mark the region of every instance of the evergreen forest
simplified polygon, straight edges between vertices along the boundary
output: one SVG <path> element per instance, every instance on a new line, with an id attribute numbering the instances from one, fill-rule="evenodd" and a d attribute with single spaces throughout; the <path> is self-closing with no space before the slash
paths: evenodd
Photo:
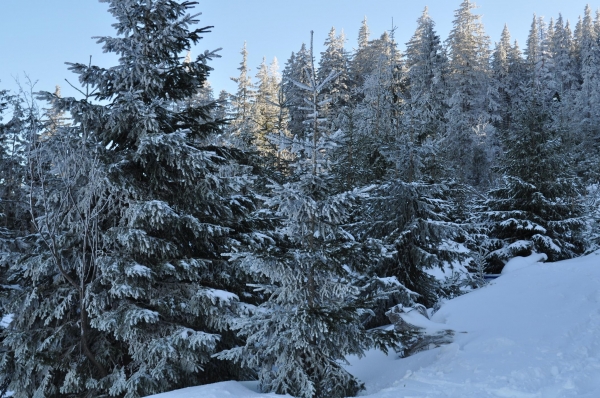
<path id="1" fill-rule="evenodd" d="M 427 336 L 412 327 L 385 329 L 403 311 L 435 312 L 442 302 L 481 287 L 513 257 L 540 254 L 548 261 L 570 259 L 600 249 L 600 14 L 587 7 L 573 28 L 559 15 L 548 22 L 534 16 L 527 41 L 521 49 L 506 28 L 493 44 L 469 0 L 457 4 L 450 35 L 441 39 L 426 8 L 409 42 L 397 44 L 393 30 L 373 37 L 365 17 L 352 52 L 346 49 L 347 39 L 332 28 L 318 57 L 310 30 L 279 71 L 276 63 L 248 66 L 246 45 L 241 51 L 235 92 L 214 93 L 208 81 L 215 51 L 189 52 L 212 28 L 199 22 L 200 3 L 186 0 L 102 0 L 116 21 L 114 36 L 96 39 L 105 52 L 117 54 L 117 64 L 105 68 L 84 60 L 67 64 L 77 79 L 80 97 L 63 97 L 60 92 L 0 92 L 0 396 L 27 397 L 136 397 L 225 380 L 258 380 L 262 391 L 307 398 L 355 397 L 364 386 L 343 367 L 349 355 L 361 356 L 373 348 L 406 356 L 445 336 Z"/>

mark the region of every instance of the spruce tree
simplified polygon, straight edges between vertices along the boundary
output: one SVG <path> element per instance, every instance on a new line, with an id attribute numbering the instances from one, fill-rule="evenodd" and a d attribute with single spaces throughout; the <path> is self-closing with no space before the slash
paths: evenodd
<path id="1" fill-rule="evenodd" d="M 230 95 L 226 90 L 221 90 L 217 99 L 217 107 L 215 111 L 215 120 L 225 120 L 227 117 L 227 112 L 229 105 L 229 101 Z"/>
<path id="2" fill-rule="evenodd" d="M 231 251 L 245 229 L 245 214 L 253 204 L 243 193 L 247 185 L 244 169 L 232 160 L 241 157 L 235 150 L 208 145 L 209 135 L 218 131 L 218 125 L 209 115 L 214 104 L 173 107 L 173 103 L 185 103 L 202 89 L 211 68 L 206 64 L 214 54 L 207 52 L 186 63 L 183 55 L 209 28 L 190 29 L 198 17 L 188 12 L 197 3 L 168 0 L 105 0 L 116 22 L 117 37 L 99 37 L 105 51 L 118 54 L 120 63 L 110 68 L 70 63 L 70 67 L 91 94 L 82 100 L 42 94 L 73 116 L 73 127 L 59 127 L 58 132 L 39 142 L 32 154 L 32 215 L 36 230 L 29 243 L 29 255 L 10 269 L 11 283 L 20 285 L 10 299 L 14 320 L 4 334 L 1 377 L 17 397 L 46 396 L 114 396 L 137 397 L 192 385 L 236 377 L 231 366 L 210 358 L 213 353 L 234 344 L 233 336 L 227 333 L 228 321 L 244 288 L 243 275 L 223 261 L 221 253 Z"/>
<path id="3" fill-rule="evenodd" d="M 372 67 L 373 60 L 369 50 L 369 42 L 370 32 L 367 21 L 366 15 L 361 23 L 358 35 L 358 47 L 356 48 L 349 64 L 350 74 L 350 89 L 356 89 L 360 87 L 364 84 L 364 80 Z"/>
<path id="4" fill-rule="evenodd" d="M 247 63 L 248 54 L 246 42 L 245 41 L 241 52 L 242 60 L 238 69 L 240 72 L 239 77 L 231 78 L 237 85 L 237 90 L 231 99 L 231 120 L 229 128 L 231 131 L 230 135 L 232 139 L 236 139 L 238 147 L 245 149 L 251 148 L 253 139 L 252 135 L 253 125 L 251 114 L 252 107 L 254 102 L 255 92 Z"/>
<path id="5" fill-rule="evenodd" d="M 27 156 L 42 123 L 39 111 L 29 95 L 24 94 L 23 89 L 17 96 L 5 90 L 0 90 L 0 315 L 2 319 L 0 330 L 8 326 L 12 320 L 11 297 L 19 288 L 18 284 L 12 282 L 10 276 L 10 268 L 19 262 L 28 251 L 28 242 L 31 237 L 28 196 L 29 185 Z M 0 396 L 7 391 L 8 384 L 7 379 L 0 381 Z"/>
<path id="6" fill-rule="evenodd" d="M 488 148 L 493 145 L 493 129 L 491 129 L 491 112 L 493 108 L 490 103 L 491 97 L 487 95 L 490 81 L 489 48 L 489 39 L 485 32 L 479 16 L 472 13 L 475 6 L 470 0 L 464 0 L 456 11 L 452 29 L 446 42 L 448 50 L 449 64 L 448 82 L 449 86 L 447 103 L 449 108 L 446 114 L 447 126 L 447 136 L 444 143 L 445 160 L 453 168 L 453 174 L 461 181 L 477 186 L 484 186 L 490 183 Z"/>
<path id="7" fill-rule="evenodd" d="M 423 177 L 430 178 L 439 177 L 436 155 L 439 141 L 444 135 L 444 118 L 446 110 L 445 98 L 446 94 L 447 60 L 439 38 L 434 29 L 435 25 L 426 8 L 417 22 L 417 29 L 406 46 L 407 93 L 402 115 L 405 137 L 405 141 L 411 147 L 407 161 L 408 167 L 407 180 L 412 181 Z"/>
<path id="8" fill-rule="evenodd" d="M 349 56 L 344 48 L 345 41 L 346 41 L 344 33 L 337 35 L 334 27 L 332 27 L 324 44 L 326 50 L 321 53 L 317 74 L 319 79 L 323 80 L 329 76 L 333 71 L 337 77 L 324 88 L 324 94 L 331 98 L 331 107 L 336 109 L 342 106 L 348 102 L 350 93 L 349 90 Z M 334 109 L 331 113 L 336 113 Z"/>
<path id="9" fill-rule="evenodd" d="M 27 165 L 26 160 L 29 147 L 29 134 L 38 124 L 38 120 L 27 110 L 22 98 L 5 90 L 0 90 L 0 316 L 2 320 L 1 328 L 6 327 L 10 320 L 9 299 L 16 286 L 8 281 L 8 268 L 20 258 L 25 247 L 23 241 L 27 239 L 29 231 L 27 204 Z M 7 383 L 3 381 L 0 385 L 0 396 L 6 392 Z M 3 118 L 9 116 L 5 123 Z"/>
<path id="10" fill-rule="evenodd" d="M 10 114 L 10 119 L 0 125 L 0 228 L 9 235 L 23 235 L 28 229 L 26 200 L 24 187 L 27 183 L 27 172 L 26 159 L 29 146 L 29 136 L 31 132 L 40 121 L 35 118 L 34 109 L 28 109 L 22 98 L 7 91 L 0 91 L 0 122 L 4 113 Z"/>
<path id="11" fill-rule="evenodd" d="M 510 74 L 510 65 L 509 56 L 511 48 L 511 43 L 510 34 L 506 25 L 505 25 L 501 35 L 500 41 L 496 43 L 492 58 L 492 73 L 495 85 L 495 89 L 497 97 L 496 101 L 498 105 L 497 111 L 499 118 L 497 126 L 501 128 L 505 128 L 510 125 L 511 117 L 512 102 Z"/>
<path id="12" fill-rule="evenodd" d="M 275 58 L 269 67 L 264 59 L 264 57 L 256 76 L 257 82 L 254 103 L 251 109 L 251 118 L 253 123 L 252 136 L 252 143 L 263 159 L 271 158 L 275 157 L 276 150 L 269 140 L 268 135 L 276 132 L 280 107 L 278 104 L 278 95 L 281 81 L 278 72 L 277 58 Z"/>
<path id="13" fill-rule="evenodd" d="M 334 189 L 334 177 L 330 171 L 330 151 L 336 141 L 327 135 L 324 127 L 326 120 L 320 116 L 324 99 L 321 94 L 325 85 L 335 79 L 336 75 L 332 74 L 320 82 L 311 64 L 308 84 L 295 82 L 303 90 L 311 111 L 306 138 L 292 139 L 290 151 L 295 155 L 292 177 L 284 184 L 272 184 L 272 194 L 260 214 L 272 219 L 280 219 L 277 229 L 255 235 L 256 249 L 251 252 L 234 254 L 234 259 L 265 282 L 254 285 L 268 299 L 247 317 L 242 318 L 237 326 L 246 340 L 245 346 L 222 353 L 220 357 L 236 360 L 258 371 L 260 386 L 263 391 L 309 398 L 354 396 L 362 386 L 342 365 L 350 354 L 361 355 L 372 346 L 384 346 L 385 332 L 364 330 L 364 322 L 377 292 L 353 283 L 353 274 L 346 261 L 359 246 L 344 227 L 363 192 L 359 190 L 338 193 Z"/>
<path id="14" fill-rule="evenodd" d="M 382 178 L 392 169 L 405 171 L 403 167 L 407 164 L 397 154 L 398 149 L 397 141 L 401 126 L 401 105 L 404 98 L 405 82 L 406 75 L 402 58 L 396 44 L 386 32 L 380 38 L 369 43 L 368 47 L 372 54 L 372 69 L 371 74 L 367 75 L 362 86 L 359 91 L 361 100 L 357 105 L 354 112 L 358 133 L 354 142 L 355 148 L 354 152 L 355 175 L 359 184 L 365 184 Z M 391 158 L 399 160 L 390 162 Z"/>
<path id="15" fill-rule="evenodd" d="M 580 173 L 585 175 L 587 179 L 595 183 L 599 180 L 600 168 L 597 163 L 600 158 L 597 142 L 600 137 L 600 111 L 598 107 L 600 100 L 600 36 L 594 26 L 589 5 L 585 9 L 584 17 L 581 24 L 580 33 L 581 37 L 578 44 L 579 50 L 581 85 L 575 101 L 575 110 L 571 124 L 578 127 L 573 128 L 573 133 L 578 135 L 579 146 L 574 148 L 576 152 L 582 154 L 578 160 Z"/>
<path id="16" fill-rule="evenodd" d="M 525 51 L 528 79 L 526 86 L 528 89 L 528 97 L 544 101 L 548 104 L 552 101 L 553 95 L 556 92 L 552 78 L 553 68 L 550 55 L 548 50 L 548 46 L 550 41 L 547 34 L 547 27 L 543 19 L 534 15 L 527 41 Z"/>
<path id="17" fill-rule="evenodd" d="M 574 257 L 582 253 L 585 249 L 581 233 L 584 227 L 581 184 L 574 172 L 569 158 L 562 145 L 562 140 L 565 132 L 553 130 L 549 111 L 542 102 L 534 100 L 530 103 L 510 129 L 501 134 L 504 151 L 499 171 L 503 176 L 503 182 L 500 187 L 489 192 L 490 198 L 487 203 L 488 211 L 482 215 L 490 225 L 492 241 L 489 248 L 488 264 L 490 272 L 498 272 L 510 257 L 528 255 L 533 252 L 545 253 L 551 262 Z"/>
<path id="18" fill-rule="evenodd" d="M 526 63 L 516 40 L 511 44 L 511 38 L 507 26 L 505 26 L 502 33 L 500 40 L 496 45 L 493 55 L 492 62 L 492 74 L 494 83 L 493 92 L 496 97 L 497 108 L 496 113 L 495 125 L 499 130 L 508 129 L 517 118 L 521 110 L 525 105 L 529 96 L 530 91 L 527 86 L 522 82 L 528 79 Z"/>
<path id="19" fill-rule="evenodd" d="M 575 63 L 572 57 L 571 50 L 573 46 L 572 40 L 572 33 L 570 29 L 568 21 L 564 24 L 562 16 L 560 14 L 554 25 L 554 33 L 552 37 L 551 54 L 554 64 L 554 79 L 556 92 L 560 97 L 561 101 L 569 102 L 569 99 L 574 97 L 574 92 L 577 88 L 577 73 L 575 69 Z"/>
<path id="20" fill-rule="evenodd" d="M 464 242 L 467 233 L 460 224 L 453 221 L 456 217 L 453 187 L 445 184 L 432 184 L 421 182 L 405 182 L 398 178 L 391 178 L 374 188 L 369 198 L 361 209 L 359 220 L 353 226 L 352 233 L 362 242 L 367 242 L 363 249 L 367 254 L 365 260 L 366 273 L 383 277 L 394 277 L 400 284 L 394 295 L 385 303 L 387 307 L 377 313 L 381 314 L 397 303 L 410 308 L 417 303 L 429 308 L 434 307 L 441 299 L 455 296 L 461 293 L 458 278 L 462 277 L 458 271 L 467 259 L 467 250 L 458 242 Z M 452 270 L 450 281 L 438 280 L 431 274 L 441 269 Z M 406 295 L 405 288 L 417 295 Z"/>
<path id="21" fill-rule="evenodd" d="M 303 91 L 293 82 L 308 84 L 309 80 L 307 72 L 309 71 L 313 62 L 312 56 L 303 42 L 299 51 L 292 54 L 286 63 L 282 77 L 283 95 L 285 98 L 285 102 L 289 115 L 289 131 L 293 136 L 303 137 L 305 132 L 305 122 L 308 112 L 305 108 L 304 95 Z"/>

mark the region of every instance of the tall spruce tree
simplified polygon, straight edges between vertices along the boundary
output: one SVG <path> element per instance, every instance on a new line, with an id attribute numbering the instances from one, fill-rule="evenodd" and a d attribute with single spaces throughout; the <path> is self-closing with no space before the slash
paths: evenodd
<path id="1" fill-rule="evenodd" d="M 308 112 L 305 108 L 304 95 L 302 91 L 294 82 L 308 84 L 309 80 L 307 72 L 309 71 L 313 62 L 312 56 L 303 42 L 299 51 L 292 54 L 286 63 L 283 73 L 282 79 L 283 92 L 287 109 L 289 114 L 289 130 L 291 134 L 300 137 L 304 137 L 305 127 L 305 122 Z"/>
<path id="2" fill-rule="evenodd" d="M 379 38 L 371 40 L 367 40 L 369 36 L 369 31 L 365 17 L 359 32 L 359 45 L 352 57 L 350 64 L 350 86 L 355 97 L 353 101 L 358 102 L 362 99 L 362 94 L 361 90 L 369 76 L 380 73 L 381 69 L 389 58 L 391 53 L 393 40 L 387 31 L 382 34 Z M 400 55 L 399 51 L 395 50 L 395 55 Z M 393 43 L 394 47 L 398 43 Z"/>
<path id="3" fill-rule="evenodd" d="M 511 40 L 509 31 L 507 26 L 505 25 L 501 35 L 500 40 L 496 45 L 492 57 L 492 73 L 496 90 L 498 109 L 497 111 L 499 118 L 497 126 L 501 128 L 505 128 L 510 125 L 511 118 L 512 102 L 513 99 L 511 94 L 512 90 L 511 83 L 509 54 L 511 49 Z"/>
<path id="4" fill-rule="evenodd" d="M 403 124 L 406 136 L 406 141 L 411 148 L 408 158 L 408 181 L 423 178 L 425 173 L 428 178 L 436 178 L 439 174 L 436 169 L 440 166 L 436 162 L 437 145 L 444 132 L 444 117 L 446 110 L 446 105 L 444 100 L 446 95 L 447 59 L 439 38 L 434 29 L 435 25 L 426 8 L 417 22 L 417 29 L 408 43 L 406 48 L 407 90 L 406 100 L 403 106 Z"/>
<path id="5" fill-rule="evenodd" d="M 326 49 L 321 54 L 317 73 L 320 80 L 325 80 L 333 71 L 337 77 L 325 88 L 323 94 L 331 98 L 331 104 L 328 108 L 335 108 L 343 106 L 349 99 L 349 56 L 344 48 L 346 39 L 343 32 L 336 36 L 335 28 L 332 27 L 324 44 Z M 328 119 L 332 119 L 330 114 Z"/>
<path id="6" fill-rule="evenodd" d="M 5 112 L 11 114 L 6 123 L 0 123 L 0 227 L 9 235 L 21 235 L 28 230 L 27 211 L 24 186 L 27 182 L 27 170 L 26 159 L 29 146 L 29 134 L 38 122 L 35 118 L 34 109 L 28 110 L 21 97 L 6 91 L 0 91 L 0 122 L 2 122 L 2 114 Z"/>
<path id="7" fill-rule="evenodd" d="M 453 174 L 462 181 L 477 186 L 484 186 L 490 183 L 490 154 L 486 151 L 492 145 L 493 131 L 490 127 L 492 106 L 488 92 L 490 86 L 489 39 L 485 32 L 479 16 L 472 13 L 475 6 L 470 0 L 464 0 L 456 11 L 452 29 L 446 42 L 448 48 L 449 64 L 449 73 L 448 110 L 446 114 L 447 126 L 447 136 L 444 144 L 446 161 L 453 169 Z"/>
<path id="8" fill-rule="evenodd" d="M 560 97 L 562 103 L 563 99 L 567 102 L 574 97 L 574 91 L 578 86 L 576 66 L 571 53 L 573 42 L 572 33 L 567 20 L 564 24 L 561 13 L 554 25 L 554 34 L 552 35 L 551 54 L 554 64 L 554 79 L 556 92 Z"/>
<path id="9" fill-rule="evenodd" d="M 511 45 L 510 38 L 510 34 L 506 25 L 501 35 L 500 41 L 496 45 L 493 55 L 492 62 L 492 73 L 494 84 L 494 92 L 497 106 L 495 124 L 498 129 L 508 129 L 517 118 L 521 110 L 525 105 L 529 97 L 530 90 L 523 83 L 527 78 L 527 67 L 518 44 L 515 40 Z"/>
<path id="10" fill-rule="evenodd" d="M 238 325 L 241 334 L 247 338 L 246 345 L 223 353 L 220 357 L 236 360 L 257 369 L 262 390 L 308 398 L 354 396 L 362 386 L 342 365 L 349 354 L 362 355 L 370 346 L 383 346 L 385 334 L 379 331 L 366 331 L 364 325 L 364 318 L 377 294 L 353 283 L 354 277 L 346 261 L 359 246 L 344 227 L 357 201 L 364 193 L 359 190 L 338 193 L 334 189 L 334 176 L 330 171 L 330 151 L 336 142 L 324 130 L 326 119 L 321 117 L 324 86 L 336 78 L 335 72 L 320 82 L 313 65 L 310 66 L 308 84 L 295 83 L 305 91 L 305 97 L 311 109 L 306 138 L 292 139 L 290 149 L 295 155 L 293 174 L 287 183 L 271 185 L 273 192 L 261 214 L 280 220 L 279 228 L 255 235 L 258 248 L 254 251 L 233 255 L 235 260 L 265 281 L 255 286 L 268 297 L 250 316 L 241 319 Z"/>
<path id="11" fill-rule="evenodd" d="M 369 70 L 371 69 L 373 60 L 369 50 L 369 42 L 370 32 L 367 21 L 366 15 L 361 23 L 358 35 L 358 46 L 355 50 L 349 65 L 350 71 L 350 89 L 357 89 L 363 85 L 365 77 L 369 74 Z"/>
<path id="12" fill-rule="evenodd" d="M 9 303 L 14 289 L 18 287 L 8 281 L 8 268 L 17 261 L 26 249 L 23 243 L 29 232 L 29 220 L 27 208 L 27 164 L 26 160 L 29 147 L 29 136 L 32 130 L 38 123 L 32 116 L 32 112 L 28 112 L 22 98 L 5 90 L 0 90 L 0 315 L 3 320 L 1 328 L 5 328 L 8 318 L 3 318 L 10 314 Z M 7 383 L 3 381 L 0 385 L 0 395 L 5 394 L 7 387 Z M 4 116 L 9 116 L 4 123 Z"/>
<path id="13" fill-rule="evenodd" d="M 229 128 L 231 131 L 230 135 L 232 139 L 236 139 L 238 146 L 245 149 L 251 148 L 253 139 L 252 135 L 253 123 L 251 113 L 255 95 L 255 89 L 249 71 L 248 62 L 248 54 L 246 42 L 245 41 L 241 52 L 242 60 L 238 69 L 240 73 L 238 77 L 232 77 L 231 80 L 237 83 L 237 90 L 231 99 L 231 122 Z"/>
<path id="14" fill-rule="evenodd" d="M 490 198 L 487 203 L 488 210 L 483 216 L 490 224 L 492 241 L 489 248 L 488 264 L 490 272 L 498 272 L 509 258 L 519 255 L 528 255 L 533 252 L 545 253 L 550 261 L 571 258 L 583 253 L 585 247 L 581 233 L 584 227 L 581 184 L 572 169 L 569 158 L 562 145 L 564 131 L 553 130 L 549 110 L 541 101 L 532 100 L 512 127 L 501 134 L 504 153 L 499 170 L 503 176 L 503 183 L 500 187 L 489 192 Z"/>
<path id="15" fill-rule="evenodd" d="M 356 105 L 354 117 L 358 131 L 358 135 L 354 141 L 355 148 L 354 154 L 355 174 L 360 184 L 366 184 L 374 179 L 379 180 L 391 170 L 404 170 L 405 163 L 398 155 L 397 139 L 400 133 L 401 121 L 401 105 L 404 98 L 405 80 L 404 66 L 401 54 L 392 38 L 385 32 L 380 38 L 369 43 L 368 47 L 372 55 L 372 70 L 365 78 L 360 91 L 361 101 Z"/>
<path id="16" fill-rule="evenodd" d="M 277 149 L 269 142 L 268 135 L 276 132 L 280 107 L 278 103 L 278 95 L 281 81 L 279 77 L 277 59 L 275 58 L 269 67 L 264 59 L 258 68 L 258 72 L 256 76 L 257 84 L 253 105 L 251 109 L 251 118 L 253 122 L 252 137 L 252 143 L 263 159 L 274 158 Z"/>
<path id="17" fill-rule="evenodd" d="M 544 101 L 549 105 L 552 100 L 555 91 L 554 82 L 552 78 L 552 71 L 553 67 L 548 47 L 550 42 L 546 25 L 542 18 L 534 15 L 527 41 L 527 45 L 525 49 L 526 63 L 528 75 L 527 85 L 529 98 L 533 98 Z"/>
<path id="18" fill-rule="evenodd" d="M 234 312 L 243 279 L 220 255 L 233 249 L 235 233 L 244 231 L 244 215 L 252 204 L 242 193 L 248 183 L 242 168 L 233 161 L 235 150 L 206 145 L 208 136 L 219 128 L 210 116 L 211 105 L 194 105 L 181 109 L 172 106 L 173 102 L 185 103 L 203 87 L 210 68 L 206 63 L 214 54 L 207 52 L 186 63 L 181 57 L 209 28 L 189 29 L 198 20 L 188 12 L 197 3 L 168 0 L 105 0 L 114 19 L 118 37 L 99 37 L 105 51 L 117 53 L 120 62 L 111 69 L 75 63 L 69 66 L 93 95 L 81 100 L 42 95 L 73 115 L 74 127 L 64 127 L 38 144 L 32 154 L 31 207 L 36 232 L 30 241 L 28 257 L 10 269 L 11 283 L 21 286 L 11 297 L 12 324 L 5 330 L 0 377 L 18 397 L 45 396 L 113 396 L 136 397 L 235 376 L 230 366 L 210 357 L 213 353 L 232 344 L 227 338 L 228 317 Z"/>
<path id="19" fill-rule="evenodd" d="M 572 132 L 580 136 L 578 141 L 582 144 L 575 150 L 582 155 L 578 160 L 580 172 L 595 183 L 598 181 L 600 174 L 598 144 L 600 137 L 600 112 L 599 108 L 600 98 L 600 35 L 595 29 L 591 14 L 591 10 L 588 4 L 586 7 L 580 30 L 581 39 L 578 45 L 579 49 L 581 85 L 575 101 L 575 119 L 571 123 L 578 126 Z"/>
<path id="20" fill-rule="evenodd" d="M 10 268 L 16 264 L 28 253 L 31 236 L 31 221 L 29 214 L 28 192 L 29 188 L 28 164 L 27 159 L 32 146 L 37 138 L 42 122 L 39 109 L 31 94 L 21 89 L 18 95 L 8 91 L 0 90 L 0 314 L 3 318 L 1 329 L 6 327 L 12 316 L 11 304 L 13 295 L 20 286 L 10 281 Z M 0 395 L 6 393 L 8 386 L 7 379 L 0 382 Z M 4 116 L 8 116 L 5 123 Z"/>

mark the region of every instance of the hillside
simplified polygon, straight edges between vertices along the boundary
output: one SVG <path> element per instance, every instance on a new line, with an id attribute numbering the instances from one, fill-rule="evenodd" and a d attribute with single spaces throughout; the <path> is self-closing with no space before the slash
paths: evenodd
<path id="1" fill-rule="evenodd" d="M 503 397 L 600 397 L 600 251 L 584 257 L 553 263 L 533 263 L 537 257 L 513 260 L 503 275 L 483 288 L 447 302 L 433 315 L 432 320 L 456 331 L 455 343 L 402 359 L 373 351 L 363 359 L 351 358 L 351 372 L 365 382 L 366 390 L 361 395 L 374 398 L 421 397 L 458 397 L 462 398 Z M 211 398 L 223 397 L 240 398 L 276 396 L 256 393 L 254 383 L 225 382 L 181 390 L 152 396 L 156 398 Z"/>

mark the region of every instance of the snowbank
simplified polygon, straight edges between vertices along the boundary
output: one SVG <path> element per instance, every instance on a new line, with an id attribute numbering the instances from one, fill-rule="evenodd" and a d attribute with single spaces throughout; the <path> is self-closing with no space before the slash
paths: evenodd
<path id="1" fill-rule="evenodd" d="M 471 398 L 494 397 L 532 397 L 547 398 L 570 397 L 600 398 L 600 251 L 585 257 L 554 263 L 540 263 L 532 258 L 517 261 L 514 267 L 487 286 L 445 303 L 431 320 L 457 332 L 453 343 L 403 359 L 373 351 L 363 359 L 352 358 L 349 370 L 366 384 L 367 389 L 362 395 L 374 398 L 424 397 L 450 397 Z M 253 391 L 255 384 L 228 382 L 192 388 L 154 396 L 158 398 L 276 397 L 272 394 L 259 394 Z"/>
<path id="2" fill-rule="evenodd" d="M 254 398 L 263 397 L 282 398 L 289 397 L 289 395 L 261 394 L 256 392 L 258 386 L 256 382 L 241 382 L 229 381 L 202 386 L 186 388 L 166 393 L 154 395 L 150 396 L 153 398 Z"/>
<path id="3" fill-rule="evenodd" d="M 504 274 L 518 270 L 529 266 L 538 263 L 546 261 L 548 258 L 546 254 L 542 253 L 534 253 L 529 256 L 525 257 L 518 256 L 511 259 L 505 265 L 502 270 L 502 274 Z"/>

